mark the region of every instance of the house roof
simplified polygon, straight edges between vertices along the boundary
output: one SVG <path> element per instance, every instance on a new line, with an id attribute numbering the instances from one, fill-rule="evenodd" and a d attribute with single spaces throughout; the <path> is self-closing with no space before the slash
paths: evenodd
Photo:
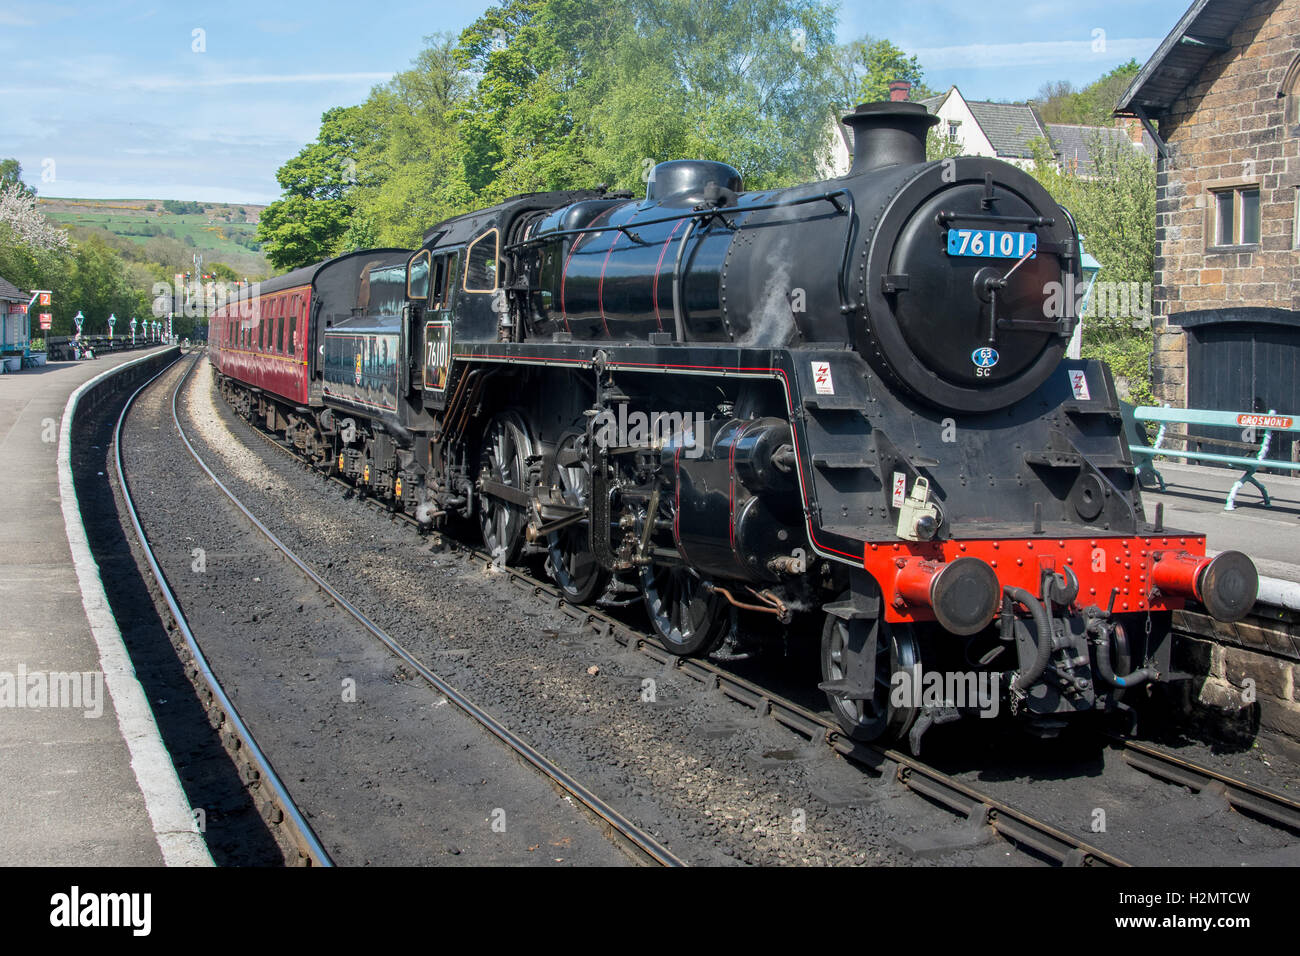
<path id="1" fill-rule="evenodd" d="M 1097 149 L 1132 143 L 1128 131 L 1123 128 L 1057 124 L 1049 124 L 1047 128 L 1051 138 L 1053 148 L 1062 166 L 1068 166 L 1083 177 L 1095 174 Z M 1143 129 L 1141 147 L 1148 157 L 1154 160 L 1156 153 L 1156 144 Z"/>
<path id="2" fill-rule="evenodd" d="M 956 87 L 954 86 L 942 93 L 919 101 L 929 112 L 934 113 L 941 107 L 948 97 Z"/>
<path id="3" fill-rule="evenodd" d="M 1047 131 L 1034 110 L 1029 105 L 968 101 L 967 105 L 999 157 L 1032 158 L 1033 154 L 1030 144 L 1034 139 L 1047 139 Z"/>
<path id="4" fill-rule="evenodd" d="M 17 287 L 16 287 L 2 277 L 0 277 L 0 300 L 5 300 L 25 302 L 27 297 L 21 294 Z"/>
<path id="5" fill-rule="evenodd" d="M 1155 114 L 1165 112 L 1192 81 L 1196 79 L 1209 61 L 1229 48 L 1228 39 L 1257 0 L 1195 0 L 1138 74 L 1118 102 L 1114 113 L 1121 115 L 1135 115 L 1140 110 Z"/>

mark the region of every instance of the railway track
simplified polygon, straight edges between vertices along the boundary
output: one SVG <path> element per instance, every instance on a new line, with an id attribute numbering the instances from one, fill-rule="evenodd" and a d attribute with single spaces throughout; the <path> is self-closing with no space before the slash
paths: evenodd
<path id="1" fill-rule="evenodd" d="M 311 866 L 333 867 L 333 861 L 299 808 L 279 775 L 215 675 L 203 652 L 148 539 L 143 530 L 127 477 L 122 455 L 122 435 L 124 423 L 137 397 L 173 366 L 168 365 L 134 391 L 123 406 L 114 429 L 114 453 L 117 476 L 129 519 L 152 575 L 171 616 L 190 651 L 197 671 L 238 740 L 242 758 L 253 768 L 254 778 L 274 808 L 270 820 L 297 848 L 300 860 Z M 194 361 L 203 355 L 200 351 Z"/>
<path id="2" fill-rule="evenodd" d="M 484 551 L 456 543 L 468 562 L 504 573 L 511 586 L 543 600 L 583 628 L 677 672 L 770 720 L 802 738 L 803 744 L 824 747 L 954 814 L 963 822 L 956 828 L 974 840 L 978 831 L 986 829 L 1016 849 L 1057 865 L 1123 867 L 1131 865 L 1123 856 L 1110 852 L 906 753 L 893 749 L 859 743 L 846 736 L 834 721 L 705 659 L 681 658 L 666 651 L 650 636 L 598 608 L 571 605 L 557 588 L 520 567 L 503 567 Z M 1158 780 L 1194 791 L 1224 792 L 1233 809 L 1291 833 L 1300 832 L 1300 804 L 1286 796 L 1135 741 L 1110 736 L 1110 743 L 1123 751 L 1125 763 Z M 300 466 L 352 493 L 357 491 L 350 483 L 314 468 L 279 439 L 254 425 L 253 432 Z M 376 512 L 420 530 L 415 520 L 371 497 L 361 499 Z"/>
<path id="3" fill-rule="evenodd" d="M 1300 834 L 1300 801 L 1281 793 L 1191 762 L 1147 744 L 1110 734 L 1111 744 L 1120 749 L 1127 764 L 1151 776 L 1186 788 L 1195 793 L 1216 792 L 1223 796 L 1234 810 L 1254 817 L 1276 827 Z"/>
<path id="4" fill-rule="evenodd" d="M 685 861 L 558 765 L 482 707 L 438 675 L 406 647 L 355 606 L 288 545 L 275 535 L 211 469 L 186 434 L 177 407 L 177 398 L 198 361 L 197 357 L 174 387 L 171 398 L 172 424 L 190 456 L 216 487 L 277 552 L 320 591 L 457 708 L 500 741 L 554 785 L 584 806 L 614 839 L 647 863 L 672 867 L 687 865 Z M 318 851 L 326 862 L 328 858 L 263 754 L 261 764 L 277 795 L 277 803 L 314 844 L 313 855 Z M 184 618 L 150 551 L 149 564 L 164 591 L 169 606 L 180 624 Z M 204 661 L 203 674 L 230 712 L 235 712 Z M 191 632 L 185 625 L 186 638 L 198 661 L 203 659 Z M 241 722 L 241 737 L 253 748 L 257 746 Z M 132 511 L 132 523 L 143 544 L 144 538 L 137 516 Z"/>
<path id="5" fill-rule="evenodd" d="M 518 567 L 502 566 L 487 552 L 460 544 L 468 561 L 503 572 L 512 586 L 544 599 L 577 624 L 632 651 L 638 652 L 661 666 L 667 666 L 799 735 L 805 744 L 824 746 L 881 776 L 891 778 L 907 790 L 957 815 L 968 834 L 984 826 L 1019 850 L 1058 865 L 1126 867 L 1128 862 L 898 750 L 862 744 L 846 736 L 834 721 L 704 659 L 679 657 L 666 651 L 648 635 L 595 607 L 571 605 L 556 587 Z M 303 461 L 291 448 L 259 427 L 251 429 L 270 446 L 352 494 L 357 489 L 337 476 L 325 474 Z M 420 530 L 417 522 L 408 515 L 390 510 L 373 498 L 365 498 L 366 503 L 390 518 Z M 274 537 L 257 521 L 264 534 Z"/>

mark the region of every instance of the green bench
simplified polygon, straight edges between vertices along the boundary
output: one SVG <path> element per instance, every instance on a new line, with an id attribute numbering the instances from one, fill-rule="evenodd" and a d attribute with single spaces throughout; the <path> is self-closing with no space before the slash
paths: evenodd
<path id="1" fill-rule="evenodd" d="M 1162 492 L 1166 486 L 1163 476 L 1154 466 L 1155 456 L 1182 458 L 1192 461 L 1241 467 L 1245 472 L 1233 484 L 1226 498 L 1224 511 L 1235 510 L 1235 496 L 1246 483 L 1252 484 L 1262 493 L 1264 506 L 1272 505 L 1268 491 L 1255 475 L 1258 470 L 1264 468 L 1293 472 L 1300 471 L 1300 463 L 1267 458 L 1274 432 L 1300 432 L 1294 416 L 1277 414 L 1273 409 L 1267 413 L 1237 412 L 1145 406 L 1124 406 L 1130 453 L 1142 458 L 1138 465 L 1139 477 L 1155 478 Z M 1222 454 L 1165 447 L 1168 425 L 1175 423 L 1201 426 L 1254 429 L 1262 433 L 1257 452 L 1254 456 Z M 1146 442 L 1146 430 L 1137 426 L 1139 422 L 1157 423 L 1159 428 L 1153 445 Z M 1208 440 L 1220 445 L 1254 448 L 1254 443 Z"/>

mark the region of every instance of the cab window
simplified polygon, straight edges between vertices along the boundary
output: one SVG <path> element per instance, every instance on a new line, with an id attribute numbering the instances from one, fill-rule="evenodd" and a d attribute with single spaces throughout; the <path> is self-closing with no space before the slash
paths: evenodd
<path id="1" fill-rule="evenodd" d="M 408 268 L 407 285 L 407 298 L 414 300 L 420 300 L 427 299 L 429 295 L 430 265 L 430 254 L 428 250 L 421 250 L 411 261 Z"/>
<path id="2" fill-rule="evenodd" d="M 494 228 L 473 242 L 466 251 L 466 257 L 463 287 L 466 292 L 495 292 L 498 285 L 498 259 L 499 231 Z"/>

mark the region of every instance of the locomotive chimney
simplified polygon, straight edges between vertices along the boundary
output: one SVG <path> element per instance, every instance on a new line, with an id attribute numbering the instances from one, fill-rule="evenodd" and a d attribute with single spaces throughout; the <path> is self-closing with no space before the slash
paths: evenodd
<path id="1" fill-rule="evenodd" d="M 924 163 L 926 156 L 926 133 L 940 120 L 919 103 L 885 101 L 860 104 L 855 111 L 842 119 L 854 132 L 854 152 L 850 175 L 856 175 L 886 166 Z"/>

